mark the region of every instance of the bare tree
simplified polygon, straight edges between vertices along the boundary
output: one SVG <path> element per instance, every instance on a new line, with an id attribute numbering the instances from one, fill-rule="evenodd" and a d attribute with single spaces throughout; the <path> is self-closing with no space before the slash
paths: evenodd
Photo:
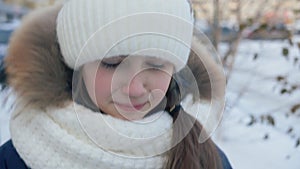
<path id="1" fill-rule="evenodd" d="M 212 41 L 213 45 L 218 52 L 218 45 L 220 42 L 220 33 L 221 35 L 220 28 L 220 1 L 218 0 L 213 0 L 213 14 L 214 12 L 213 17 L 214 15 L 213 20 L 213 40 L 212 38 L 213 42 Z"/>
<path id="2" fill-rule="evenodd" d="M 244 71 L 235 68 L 234 65 L 236 61 L 238 48 L 244 37 L 243 36 L 248 28 L 252 27 L 260 22 L 267 11 L 279 11 L 284 8 L 284 3 L 287 1 L 277 0 L 264 0 L 260 1 L 244 0 L 211 0 L 209 5 L 201 3 L 200 0 L 194 0 L 193 2 L 199 6 L 196 12 L 201 13 L 201 16 L 206 19 L 208 24 L 211 26 L 213 34 L 212 39 L 212 43 L 217 50 L 219 49 L 219 44 L 222 38 L 222 35 L 220 29 L 220 23 L 222 19 L 229 18 L 226 14 L 226 10 L 230 10 L 225 7 L 230 1 L 235 4 L 233 9 L 230 14 L 235 17 L 235 21 L 239 28 L 236 36 L 227 43 L 228 48 L 221 56 L 222 62 L 227 74 L 226 75 L 229 81 L 233 72 Z M 271 125 L 275 128 L 278 123 L 274 117 L 274 112 L 281 112 L 292 118 L 300 118 L 300 103 L 298 99 L 287 104 L 277 104 L 272 108 L 262 113 L 253 114 L 253 112 L 244 111 L 249 115 L 250 119 L 249 125 L 260 123 Z M 300 88 L 300 84 L 291 82 L 289 81 L 289 77 L 295 75 L 295 71 L 285 75 L 274 75 L 267 77 L 262 74 L 255 74 L 254 76 L 263 80 L 273 80 L 280 91 L 275 94 L 282 95 L 291 95 L 294 93 L 299 92 Z M 241 90 L 237 91 L 236 96 L 230 103 L 226 109 L 226 113 L 230 113 L 234 107 L 238 106 L 240 102 L 245 96 L 246 92 L 251 92 L 260 97 L 272 100 L 266 93 L 258 93 L 252 89 L 246 84 Z M 282 57 L 285 57 L 289 62 L 293 62 L 293 65 L 300 68 L 300 55 L 292 56 L 288 55 L 289 51 L 288 47 L 282 49 Z M 295 132 L 293 124 L 287 131 L 283 131 L 295 139 L 296 143 L 295 144 L 296 147 L 300 145 L 300 135 Z M 300 53 L 300 42 L 296 43 L 290 42 L 291 46 L 298 46 Z M 251 17 L 247 16 L 249 13 L 248 9 L 251 9 L 252 14 Z M 255 60 L 260 57 L 256 55 L 252 57 Z M 254 79 L 242 79 L 250 82 Z M 255 3 L 256 8 L 252 8 L 253 3 Z M 285 111 L 288 107 L 289 111 Z M 211 8 L 208 8 L 210 4 Z M 249 72 L 249 70 L 245 70 Z"/>

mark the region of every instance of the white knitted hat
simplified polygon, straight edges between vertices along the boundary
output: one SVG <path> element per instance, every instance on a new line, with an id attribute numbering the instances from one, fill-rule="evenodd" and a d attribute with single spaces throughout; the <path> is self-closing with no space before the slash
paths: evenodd
<path id="1" fill-rule="evenodd" d="M 69 0 L 63 6 L 57 18 L 57 34 L 62 54 L 67 65 L 73 69 L 77 69 L 84 64 L 90 62 L 103 59 L 103 58 L 124 55 L 138 55 L 158 57 L 169 61 L 174 64 L 177 71 L 184 67 L 188 59 L 192 39 L 193 27 L 193 14 L 188 0 Z"/>

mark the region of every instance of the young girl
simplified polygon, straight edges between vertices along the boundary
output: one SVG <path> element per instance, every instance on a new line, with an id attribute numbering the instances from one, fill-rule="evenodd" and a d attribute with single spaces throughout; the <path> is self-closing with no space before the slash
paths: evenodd
<path id="1" fill-rule="evenodd" d="M 188 169 L 208 169 L 231 168 L 226 156 L 215 145 L 196 118 L 184 111 L 181 105 L 182 101 L 188 94 L 192 94 L 195 102 L 200 102 L 200 98 L 213 102 L 224 94 L 224 78 L 218 66 L 207 56 L 198 56 L 200 49 L 193 38 L 193 14 L 189 2 L 185 0 L 70 0 L 61 6 L 50 7 L 36 12 L 27 17 L 20 28 L 13 35 L 5 65 L 9 84 L 14 90 L 17 97 L 16 104 L 10 123 L 11 140 L 0 148 L 0 168 L 9 169 L 23 168 L 42 169 L 84 168 L 119 169 L 145 168 Z"/>

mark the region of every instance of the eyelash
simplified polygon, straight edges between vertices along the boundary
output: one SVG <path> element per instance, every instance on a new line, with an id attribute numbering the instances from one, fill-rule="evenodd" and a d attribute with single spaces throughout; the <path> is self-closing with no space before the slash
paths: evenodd
<path id="1" fill-rule="evenodd" d="M 104 68 L 109 69 L 113 69 L 117 68 L 120 64 L 122 62 L 116 63 L 112 63 L 114 64 L 109 63 L 101 62 L 101 64 Z M 151 68 L 149 69 L 156 70 L 163 69 L 165 67 L 164 64 L 158 65 L 153 64 L 149 63 L 147 65 Z"/>
<path id="2" fill-rule="evenodd" d="M 147 63 L 149 64 L 146 65 L 150 66 L 151 70 L 152 69 L 158 70 L 164 68 L 164 64 L 159 65 Z"/>
<path id="3" fill-rule="evenodd" d="M 109 69 L 114 69 L 122 62 L 116 63 L 110 64 L 110 63 L 101 62 L 101 64 L 104 68 Z"/>

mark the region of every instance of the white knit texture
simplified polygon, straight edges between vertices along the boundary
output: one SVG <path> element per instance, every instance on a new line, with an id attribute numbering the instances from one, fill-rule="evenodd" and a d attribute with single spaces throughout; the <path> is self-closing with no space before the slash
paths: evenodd
<path id="1" fill-rule="evenodd" d="M 57 31 L 58 39 L 66 64 L 72 68 L 76 69 L 86 63 L 102 59 L 105 57 L 109 57 L 121 55 L 141 55 L 158 57 L 169 61 L 175 65 L 176 70 L 180 70 L 187 62 L 190 50 L 193 28 L 193 16 L 190 5 L 187 0 L 69 0 L 64 5 L 57 18 Z"/>
<path id="2" fill-rule="evenodd" d="M 160 113 L 160 118 L 152 118 L 150 117 L 136 123 L 120 120 L 107 115 L 102 115 L 84 107 L 76 104 L 71 104 L 65 108 L 61 109 L 52 108 L 45 111 L 45 112 L 18 107 L 14 113 L 11 122 L 11 134 L 14 146 L 21 157 L 30 168 L 35 169 L 93 169 L 97 168 L 106 169 L 131 169 L 135 168 L 140 169 L 147 169 L 162 168 L 166 161 L 166 156 L 160 153 L 170 148 L 172 133 L 172 118 L 166 113 Z M 154 120 L 148 123 L 144 123 L 145 121 Z"/>

